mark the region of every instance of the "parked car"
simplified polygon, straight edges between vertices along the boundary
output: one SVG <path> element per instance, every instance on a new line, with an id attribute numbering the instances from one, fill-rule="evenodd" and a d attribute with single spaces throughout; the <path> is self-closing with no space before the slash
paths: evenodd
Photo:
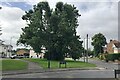
<path id="1" fill-rule="evenodd" d="M 17 58 L 20 59 L 26 57 L 22 55 L 13 55 L 9 58 L 13 59 Z"/>
<path id="2" fill-rule="evenodd" d="M 16 59 L 14 58 L 18 55 L 13 55 L 9 58 L 14 59 Z"/>

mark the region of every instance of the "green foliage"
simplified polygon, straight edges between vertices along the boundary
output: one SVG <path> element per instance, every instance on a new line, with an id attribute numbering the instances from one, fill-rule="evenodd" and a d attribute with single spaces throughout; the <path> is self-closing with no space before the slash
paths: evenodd
<path id="1" fill-rule="evenodd" d="M 119 60 L 120 60 L 120 53 L 116 54 L 109 54 L 105 56 L 106 60 L 110 61 Z"/>
<path id="2" fill-rule="evenodd" d="M 103 53 L 103 46 L 105 46 L 107 44 L 106 39 L 104 35 L 100 33 L 96 34 L 92 37 L 92 43 L 91 43 L 94 47 L 95 56 L 97 56 L 101 53 Z"/>
<path id="3" fill-rule="evenodd" d="M 2 65 L 1 64 L 0 67 L 2 66 L 2 68 L 3 71 L 8 70 L 20 70 L 27 69 L 28 65 L 27 63 L 19 60 L 1 60 L 0 61 L 2 61 Z"/>
<path id="4" fill-rule="evenodd" d="M 16 52 L 20 50 L 30 51 L 28 50 L 30 49 L 22 48 L 18 48 L 16 51 Z"/>
<path id="5" fill-rule="evenodd" d="M 96 67 L 96 65 L 94 64 L 89 63 L 85 63 L 80 61 L 66 60 L 67 64 L 67 68 L 83 68 Z M 37 63 L 38 64 L 45 69 L 47 68 L 48 60 L 44 59 L 23 59 L 26 60 Z M 59 68 L 59 61 L 53 61 L 52 59 L 51 63 L 51 67 L 52 69 Z M 63 66 L 65 65 L 61 65 Z M 63 68 L 65 67 L 61 67 Z"/>
<path id="6" fill-rule="evenodd" d="M 48 2 L 41 2 L 36 5 L 34 5 L 33 9 L 28 11 L 27 10 L 25 15 L 23 15 L 22 19 L 27 21 L 28 23 L 28 25 L 24 28 L 22 28 L 23 33 L 21 34 L 19 39 L 17 43 L 19 44 L 22 43 L 22 44 L 31 46 L 36 53 L 40 53 L 41 51 L 41 47 L 45 47 L 47 51 L 45 54 L 45 58 L 46 56 L 47 60 L 50 56 L 50 59 L 57 60 L 63 60 L 65 57 L 66 52 L 72 56 L 76 54 L 77 55 L 76 57 L 80 56 L 77 54 L 81 54 L 82 50 L 82 43 L 83 42 L 79 41 L 80 37 L 76 35 L 76 29 L 78 25 L 78 20 L 76 19 L 80 16 L 76 7 L 72 6 L 68 4 L 63 4 L 62 2 L 58 2 L 54 11 L 51 9 L 50 8 Z"/>
<path id="7" fill-rule="evenodd" d="M 104 60 L 105 60 L 105 55 L 104 54 L 100 54 L 98 57 L 99 59 Z"/>

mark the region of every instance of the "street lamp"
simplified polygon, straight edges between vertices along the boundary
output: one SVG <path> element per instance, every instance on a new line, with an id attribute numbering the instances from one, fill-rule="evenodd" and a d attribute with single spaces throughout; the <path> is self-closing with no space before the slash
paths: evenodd
<path id="1" fill-rule="evenodd" d="M 51 60 L 51 51 L 48 52 L 48 57 L 49 57 L 49 60 L 48 60 L 48 68 L 50 69 L 50 66 L 51 64 L 50 64 L 50 60 Z M 53 31 L 50 32 L 50 37 L 49 37 L 50 43 L 52 43 L 52 35 L 54 33 Z M 52 46 L 52 44 L 50 46 Z M 51 50 L 50 48 L 49 50 Z M 51 48 L 51 47 L 50 47 Z"/>
<path id="2" fill-rule="evenodd" d="M 88 35 L 87 33 L 87 37 L 86 48 L 87 49 L 86 56 L 86 62 L 88 62 Z"/>
<path id="3" fill-rule="evenodd" d="M 9 54 L 9 58 L 12 53 L 12 48 L 13 48 L 12 44 L 12 40 L 14 37 L 13 35 L 10 39 L 9 51 L 10 53 Z"/>
<path id="4" fill-rule="evenodd" d="M 11 37 L 10 38 L 10 46 L 12 43 L 12 39 L 15 37 L 13 36 Z"/>
<path id="5" fill-rule="evenodd" d="M 85 63 L 85 37 L 84 39 L 84 50 L 83 55 L 84 61 Z"/>
<path id="6" fill-rule="evenodd" d="M 49 56 L 48 65 L 49 70 L 50 68 L 50 54 L 49 52 Z"/>

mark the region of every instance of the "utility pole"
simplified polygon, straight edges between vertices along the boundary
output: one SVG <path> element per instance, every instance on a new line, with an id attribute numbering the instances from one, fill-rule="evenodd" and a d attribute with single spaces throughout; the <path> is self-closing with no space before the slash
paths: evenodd
<path id="1" fill-rule="evenodd" d="M 15 37 L 13 36 L 11 37 L 10 38 L 10 44 L 8 50 L 9 48 L 9 58 L 12 54 L 12 47 L 13 49 L 12 43 L 12 39 Z"/>
<path id="2" fill-rule="evenodd" d="M 84 52 L 83 53 L 84 61 L 85 63 L 85 37 L 84 39 Z"/>
<path id="3" fill-rule="evenodd" d="M 87 36 L 86 48 L 87 52 L 86 50 L 86 62 L 88 62 L 88 33 Z"/>

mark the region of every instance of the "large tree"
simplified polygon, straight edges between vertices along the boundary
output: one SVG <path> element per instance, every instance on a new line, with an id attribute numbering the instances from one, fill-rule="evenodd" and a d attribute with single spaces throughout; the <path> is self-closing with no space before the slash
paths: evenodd
<path id="1" fill-rule="evenodd" d="M 101 33 L 97 33 L 99 34 L 95 34 L 92 38 L 92 44 L 94 47 L 95 56 L 98 56 L 98 54 L 103 53 L 103 46 L 105 46 L 107 44 L 105 36 Z"/>
<path id="2" fill-rule="evenodd" d="M 26 13 L 27 14 L 23 15 L 22 19 L 27 21 L 28 23 L 28 25 L 24 28 L 22 28 L 23 33 L 20 36 L 19 41 L 18 39 L 18 44 L 21 43 L 25 45 L 29 45 L 36 51 L 34 52 L 40 53 L 41 51 L 41 47 L 45 47 L 47 49 L 47 53 L 46 51 L 45 55 L 48 60 L 50 58 L 56 60 L 62 60 L 65 58 L 65 54 L 71 54 L 71 56 L 76 54 L 80 54 L 81 52 L 82 47 L 82 43 L 83 42 L 79 41 L 80 37 L 76 35 L 76 29 L 78 25 L 78 23 L 77 18 L 80 16 L 76 7 L 72 6 L 68 4 L 63 4 L 62 2 L 58 2 L 56 5 L 56 6 L 55 10 L 51 9 L 50 8 L 48 2 L 41 2 L 34 6 L 33 10 L 26 11 Z"/>

